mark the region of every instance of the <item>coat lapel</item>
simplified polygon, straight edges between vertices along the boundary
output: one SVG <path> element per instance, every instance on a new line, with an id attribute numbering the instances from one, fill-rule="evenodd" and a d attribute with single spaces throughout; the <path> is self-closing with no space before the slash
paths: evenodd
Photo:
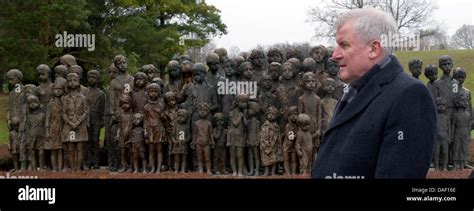
<path id="1" fill-rule="evenodd" d="M 375 98 L 382 92 L 381 85 L 382 85 L 391 81 L 399 74 L 403 71 L 402 67 L 398 61 L 395 56 L 392 56 L 390 63 L 378 73 L 371 78 L 367 83 L 360 91 L 356 96 L 337 116 L 333 117 L 327 130 L 326 129 L 326 134 L 336 127 L 348 121 L 355 116 L 364 110 L 372 101 Z M 335 110 L 335 115 L 340 109 L 340 104 L 339 102 Z M 374 71 L 374 68 L 379 68 L 381 67 L 377 65 L 370 71 Z"/>

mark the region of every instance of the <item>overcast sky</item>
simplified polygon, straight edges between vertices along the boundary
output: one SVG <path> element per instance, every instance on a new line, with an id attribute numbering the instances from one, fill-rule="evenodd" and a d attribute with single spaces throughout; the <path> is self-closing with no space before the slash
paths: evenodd
<path id="1" fill-rule="evenodd" d="M 299 42 L 297 43 L 309 42 L 315 45 L 321 43 L 313 38 L 314 32 L 314 28 L 311 23 L 306 21 L 308 18 L 307 13 L 308 9 L 322 2 L 318 0 L 206 0 L 206 3 L 214 5 L 221 10 L 221 15 L 222 21 L 228 26 L 228 34 L 214 40 L 218 47 L 224 47 L 228 49 L 233 46 L 239 47 L 241 51 L 249 51 L 259 44 L 264 45 L 269 45 L 288 41 L 290 43 Z M 447 32 L 450 37 L 458 28 L 464 24 L 474 24 L 474 5 L 472 0 L 436 0 L 439 9 L 435 10 L 434 15 L 436 20 L 443 23 L 448 27 Z"/>

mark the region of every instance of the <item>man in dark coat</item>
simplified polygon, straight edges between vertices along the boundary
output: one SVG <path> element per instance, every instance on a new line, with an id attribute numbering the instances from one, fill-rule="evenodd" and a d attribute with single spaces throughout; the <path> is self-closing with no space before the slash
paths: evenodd
<path id="1" fill-rule="evenodd" d="M 341 100 L 336 107 L 332 120 L 322 139 L 319 152 L 312 171 L 312 178 L 362 178 L 366 179 L 377 178 L 425 178 L 431 162 L 437 126 L 437 113 L 433 99 L 428 89 L 419 81 L 403 72 L 403 68 L 395 56 L 391 55 L 390 48 L 393 42 L 386 43 L 383 35 L 394 34 L 398 31 L 395 21 L 390 14 L 374 9 L 363 9 L 350 10 L 336 22 L 336 36 L 337 46 L 332 56 L 338 63 L 340 67 L 340 79 L 349 84 Z"/>

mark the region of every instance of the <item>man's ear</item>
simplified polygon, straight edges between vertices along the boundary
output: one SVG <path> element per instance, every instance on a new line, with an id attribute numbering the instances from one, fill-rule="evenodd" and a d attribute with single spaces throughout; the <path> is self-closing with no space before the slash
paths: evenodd
<path id="1" fill-rule="evenodd" d="M 370 47 L 369 57 L 370 59 L 374 59 L 377 58 L 383 54 L 383 51 L 381 43 L 379 40 L 375 40 L 371 42 Z"/>

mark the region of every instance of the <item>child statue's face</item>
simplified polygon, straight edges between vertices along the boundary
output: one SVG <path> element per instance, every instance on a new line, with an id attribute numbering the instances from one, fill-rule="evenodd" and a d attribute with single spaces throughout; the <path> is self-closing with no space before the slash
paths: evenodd
<path id="1" fill-rule="evenodd" d="M 38 80 L 42 82 L 48 81 L 49 77 L 48 71 L 44 69 L 39 69 L 38 72 Z"/>
<path id="2" fill-rule="evenodd" d="M 243 74 L 244 78 L 249 79 L 253 78 L 252 77 L 252 73 L 253 69 L 252 66 L 248 65 L 244 65 L 246 66 L 243 69 Z"/>
<path id="3" fill-rule="evenodd" d="M 292 112 L 291 114 L 290 112 L 289 119 L 290 121 L 294 123 L 297 122 L 297 118 L 298 116 L 297 112 Z"/>
<path id="4" fill-rule="evenodd" d="M 67 83 L 68 81 L 68 85 L 71 89 L 75 89 L 79 87 L 79 85 L 80 87 L 79 78 L 75 76 L 73 77 L 68 77 Z"/>
<path id="5" fill-rule="evenodd" d="M 55 68 L 55 72 L 54 75 L 55 73 L 55 78 L 63 77 L 64 79 L 65 75 L 65 70 L 60 68 L 56 69 Z"/>
<path id="6" fill-rule="evenodd" d="M 175 79 L 177 79 L 178 78 L 180 73 L 180 69 L 179 65 L 175 66 L 174 66 L 170 68 L 169 73 L 170 78 Z"/>
<path id="7" fill-rule="evenodd" d="M 335 86 L 334 82 L 330 81 L 325 81 L 325 83 L 323 83 L 323 90 L 326 92 L 331 94 L 332 93 L 335 91 Z"/>
<path id="8" fill-rule="evenodd" d="M 9 76 L 7 79 L 9 84 L 12 86 L 14 86 L 19 83 L 19 81 L 17 77 Z"/>
<path id="9" fill-rule="evenodd" d="M 30 110 L 34 110 L 39 108 L 40 104 L 39 105 L 39 100 L 36 98 L 28 98 L 28 107 Z"/>
<path id="10" fill-rule="evenodd" d="M 196 83 L 201 83 L 205 80 L 204 79 L 205 76 L 203 71 L 199 71 L 195 72 L 194 76 L 193 76 Z"/>
<path id="11" fill-rule="evenodd" d="M 64 93 L 64 87 L 60 85 L 55 84 L 52 89 L 52 91 L 55 97 L 61 97 Z"/>
<path id="12" fill-rule="evenodd" d="M 113 68 L 110 68 L 108 71 L 108 76 L 110 80 L 112 80 L 116 78 L 117 73 L 117 69 Z"/>
<path id="13" fill-rule="evenodd" d="M 317 49 L 311 53 L 311 57 L 318 63 L 321 63 L 323 60 L 326 54 L 326 53 L 323 48 L 319 48 Z"/>
<path id="14" fill-rule="evenodd" d="M 279 80 L 280 74 L 280 67 L 278 66 L 269 66 L 268 71 L 268 72 L 270 75 L 272 80 L 275 81 Z"/>
<path id="15" fill-rule="evenodd" d="M 269 60 L 270 64 L 272 62 L 276 62 L 281 63 L 283 59 L 282 59 L 281 55 L 277 53 L 273 53 L 272 55 L 269 55 Z"/>
<path id="16" fill-rule="evenodd" d="M 282 74 L 283 78 L 287 80 L 291 80 L 293 76 L 293 70 L 291 66 L 292 65 L 283 65 L 282 72 Z"/>
<path id="17" fill-rule="evenodd" d="M 230 62 L 226 62 L 223 67 L 224 70 L 227 77 L 230 77 L 234 75 L 235 73 L 235 71 Z"/>
<path id="18" fill-rule="evenodd" d="M 130 110 L 131 106 L 130 102 L 122 102 L 121 107 L 122 109 L 126 111 Z"/>
<path id="19" fill-rule="evenodd" d="M 415 62 L 415 64 L 414 62 L 410 68 L 411 73 L 414 75 L 419 76 L 421 73 L 422 68 L 422 64 L 419 62 Z"/>
<path id="20" fill-rule="evenodd" d="M 274 112 L 269 112 L 269 114 L 268 112 L 266 116 L 267 120 L 268 120 L 272 122 L 276 120 L 277 116 L 278 115 Z"/>
<path id="21" fill-rule="evenodd" d="M 223 127 L 224 123 L 224 119 L 222 118 L 220 118 L 216 120 L 216 126 L 219 127 Z"/>
<path id="22" fill-rule="evenodd" d="M 242 110 L 247 108 L 248 106 L 248 101 L 244 99 L 241 99 L 240 101 L 239 99 L 238 106 L 241 110 L 242 108 Z"/>
<path id="23" fill-rule="evenodd" d="M 95 74 L 88 74 L 87 76 L 88 82 L 89 84 L 94 86 L 95 85 L 98 83 L 98 76 Z"/>
<path id="24" fill-rule="evenodd" d="M 454 79 L 455 79 L 461 84 L 463 84 L 465 80 L 466 76 L 463 74 L 454 74 Z"/>
<path id="25" fill-rule="evenodd" d="M 305 124 L 304 122 L 301 126 L 302 131 L 308 131 L 310 128 L 310 124 L 305 122 Z"/>
<path id="26" fill-rule="evenodd" d="M 166 99 L 166 103 L 168 107 L 173 108 L 174 108 L 176 104 L 176 100 L 175 97 L 170 97 Z"/>
<path id="27" fill-rule="evenodd" d="M 316 81 L 315 77 L 311 76 L 310 76 L 306 78 L 305 77 L 304 84 L 304 88 L 307 90 L 314 90 L 316 87 Z"/>
<path id="28" fill-rule="evenodd" d="M 179 114 L 178 112 L 177 118 L 177 122 L 181 124 L 182 124 L 186 123 L 187 117 L 187 116 L 183 114 Z"/>
<path id="29" fill-rule="evenodd" d="M 151 80 L 154 78 L 155 78 L 156 73 L 154 69 L 152 68 L 147 68 L 146 70 L 145 68 L 145 73 L 150 81 Z"/>
<path id="30" fill-rule="evenodd" d="M 147 79 L 143 77 L 139 77 L 135 80 L 134 84 L 135 83 L 134 85 L 137 87 L 141 88 L 145 86 L 147 81 Z"/>
<path id="31" fill-rule="evenodd" d="M 431 73 L 427 75 L 427 78 L 431 81 L 429 82 L 433 82 L 436 81 L 438 77 L 437 74 L 433 73 Z"/>
<path id="32" fill-rule="evenodd" d="M 205 106 L 200 106 L 198 109 L 198 113 L 200 118 L 206 118 L 208 113 L 208 108 L 204 107 Z"/>
<path id="33" fill-rule="evenodd" d="M 140 126 L 142 122 L 142 120 L 141 116 L 137 115 L 135 115 L 134 118 L 133 124 L 136 126 Z"/>
<path id="34" fill-rule="evenodd" d="M 128 67 L 128 63 L 126 59 L 120 59 L 116 61 L 115 60 L 114 64 L 117 69 L 122 72 L 125 72 L 126 71 Z"/>
<path id="35" fill-rule="evenodd" d="M 447 59 L 445 59 L 441 61 L 439 65 L 441 69 L 442 69 L 444 74 L 449 74 L 451 72 L 453 65 L 451 61 Z"/>
<path id="36" fill-rule="evenodd" d="M 272 85 L 272 80 L 270 76 L 267 75 L 266 74 L 262 80 L 262 84 L 264 88 L 268 90 L 271 89 Z"/>
<path id="37" fill-rule="evenodd" d="M 159 90 L 154 88 L 152 88 L 148 90 L 148 94 L 149 98 L 153 100 L 157 100 L 159 97 Z"/>
<path id="38" fill-rule="evenodd" d="M 257 66 L 263 66 L 264 62 L 265 62 L 265 58 L 263 54 L 259 53 L 261 54 L 259 54 L 254 58 L 252 59 L 252 63 Z"/>

